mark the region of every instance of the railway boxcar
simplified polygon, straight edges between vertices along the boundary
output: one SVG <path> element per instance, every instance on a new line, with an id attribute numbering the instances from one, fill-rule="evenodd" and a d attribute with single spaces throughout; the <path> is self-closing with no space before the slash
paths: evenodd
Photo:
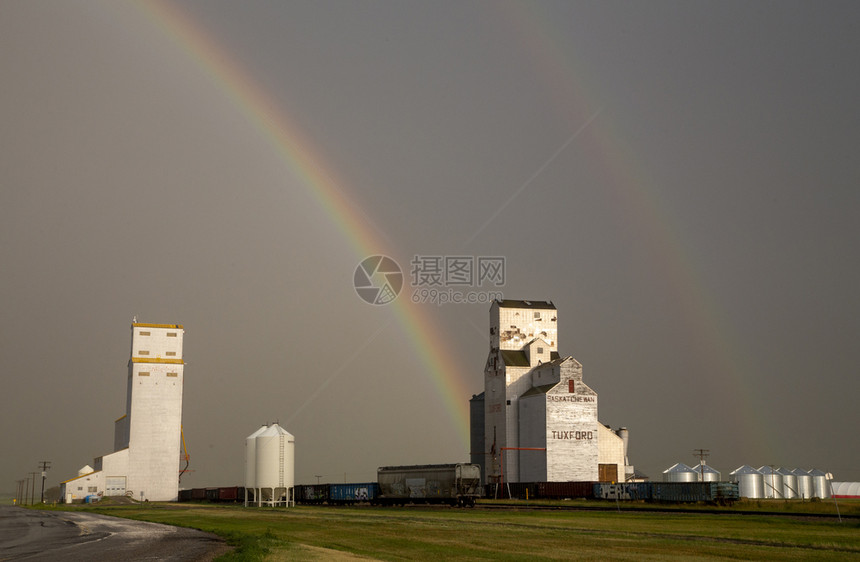
<path id="1" fill-rule="evenodd" d="M 220 502 L 234 502 L 238 501 L 240 497 L 244 498 L 244 489 L 236 486 L 231 487 L 224 487 L 218 488 L 218 495 L 217 500 Z M 240 495 L 240 489 L 242 492 Z"/>
<path id="2" fill-rule="evenodd" d="M 314 484 L 309 485 L 300 485 L 295 487 L 295 499 L 297 503 L 306 504 L 321 504 L 327 502 L 329 498 L 329 484 Z"/>
<path id="3" fill-rule="evenodd" d="M 652 486 L 651 482 L 634 482 L 632 483 L 617 484 L 605 483 L 594 483 L 593 488 L 594 497 L 598 499 L 619 500 L 644 500 L 648 501 L 652 499 Z"/>
<path id="4" fill-rule="evenodd" d="M 502 483 L 490 483 L 485 486 L 486 490 L 483 497 L 493 499 L 535 499 L 537 496 L 538 483 L 508 482 Z"/>
<path id="5" fill-rule="evenodd" d="M 724 482 L 711 482 L 713 493 L 713 499 L 710 500 L 722 505 L 731 504 L 740 499 L 739 488 L 738 483 Z"/>
<path id="6" fill-rule="evenodd" d="M 375 504 L 378 496 L 378 482 L 367 483 L 329 484 L 328 504 L 342 504 L 367 502 Z"/>
<path id="7" fill-rule="evenodd" d="M 546 499 L 563 499 L 594 498 L 594 482 L 537 482 L 536 497 Z"/>
<path id="8" fill-rule="evenodd" d="M 206 499 L 206 488 L 193 488 L 191 491 L 191 499 L 195 501 L 201 501 Z"/>
<path id="9" fill-rule="evenodd" d="M 178 497 L 178 502 L 184 502 L 191 501 L 192 497 L 192 489 L 183 489 L 179 490 Z"/>
<path id="10" fill-rule="evenodd" d="M 480 485 L 480 466 L 475 464 L 458 463 L 454 464 L 399 466 L 379 467 L 378 472 L 379 498 L 381 503 L 393 504 L 420 503 L 448 503 L 452 505 L 474 505 L 475 500 L 481 496 L 482 492 Z"/>
<path id="11" fill-rule="evenodd" d="M 702 502 L 729 503 L 735 501 L 739 498 L 738 487 L 737 483 L 717 482 L 652 482 L 652 497 L 653 501 L 670 502 Z"/>

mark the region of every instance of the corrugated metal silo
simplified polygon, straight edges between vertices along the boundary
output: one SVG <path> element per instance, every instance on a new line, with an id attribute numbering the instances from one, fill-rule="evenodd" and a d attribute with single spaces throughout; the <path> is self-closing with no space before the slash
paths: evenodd
<path id="1" fill-rule="evenodd" d="M 797 477 L 798 491 L 798 497 L 802 499 L 811 499 L 813 492 L 812 478 L 807 471 L 800 468 L 796 468 L 791 472 Z"/>
<path id="2" fill-rule="evenodd" d="M 697 473 L 690 467 L 682 463 L 677 463 L 663 472 L 663 478 L 664 482 L 696 482 L 698 478 Z"/>
<path id="3" fill-rule="evenodd" d="M 737 482 L 739 486 L 739 495 L 746 498 L 757 499 L 764 497 L 764 485 L 762 473 L 753 467 L 747 465 L 743 465 L 730 473 L 733 482 Z"/>
<path id="4" fill-rule="evenodd" d="M 783 499 L 784 495 L 784 484 L 782 475 L 777 472 L 772 466 L 767 465 L 758 468 L 758 470 L 763 474 L 764 488 L 764 498 Z"/>
<path id="5" fill-rule="evenodd" d="M 812 496 L 824 499 L 831 497 L 828 484 L 825 473 L 818 469 L 813 469 L 809 471 L 812 481 Z"/>
<path id="6" fill-rule="evenodd" d="M 798 483 L 796 475 L 790 469 L 782 468 L 776 468 L 777 472 L 783 476 L 783 494 L 785 499 L 794 499 L 799 497 L 798 488 Z"/>
<path id="7" fill-rule="evenodd" d="M 721 478 L 721 474 L 720 472 L 704 463 L 700 463 L 691 469 L 697 474 L 697 481 L 704 482 L 719 482 Z"/>

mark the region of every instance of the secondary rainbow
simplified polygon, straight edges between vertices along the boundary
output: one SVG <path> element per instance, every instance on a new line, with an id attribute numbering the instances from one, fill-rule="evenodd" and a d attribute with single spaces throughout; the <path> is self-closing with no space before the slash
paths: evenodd
<path id="1" fill-rule="evenodd" d="M 726 378 L 720 381 L 696 381 L 707 385 L 712 396 L 726 395 L 726 382 L 731 386 L 732 406 L 739 417 L 737 426 L 739 439 L 745 439 L 747 448 L 759 451 L 765 460 L 777 456 L 770 405 L 750 391 L 747 377 L 755 377 L 756 363 L 742 351 L 720 306 L 697 267 L 695 257 L 685 243 L 667 202 L 661 200 L 658 189 L 649 183 L 647 169 L 625 140 L 627 136 L 613 117 L 612 107 L 605 106 L 606 101 L 585 78 L 593 74 L 577 57 L 576 49 L 568 42 L 569 26 L 541 12 L 540 5 L 533 3 L 511 3 L 498 5 L 499 26 L 507 27 L 529 54 L 534 64 L 536 77 L 546 82 L 550 101 L 569 122 L 572 131 L 597 107 L 606 107 L 589 132 L 588 138 L 598 146 L 597 153 L 603 157 L 602 167 L 611 180 L 607 185 L 614 189 L 616 208 L 646 241 L 657 259 L 667 285 L 672 287 L 686 314 L 680 320 L 688 325 L 690 330 L 700 335 L 697 343 L 703 354 L 720 367 Z"/>
<path id="2" fill-rule="evenodd" d="M 344 189 L 346 184 L 335 177 L 320 151 L 260 85 L 200 26 L 181 10 L 170 2 L 158 0 L 137 3 L 152 21 L 167 32 L 225 94 L 232 100 L 233 104 L 279 153 L 290 170 L 321 205 L 356 256 L 356 263 L 370 255 L 385 254 L 396 256 L 396 252 L 381 240 L 371 227 L 371 223 L 348 197 Z M 408 336 L 424 370 L 430 377 L 451 418 L 463 446 L 468 451 L 469 426 L 468 399 L 471 394 L 460 373 L 461 368 L 449 353 L 449 348 L 429 313 L 421 306 L 413 304 L 402 294 L 391 306 L 398 321 Z"/>

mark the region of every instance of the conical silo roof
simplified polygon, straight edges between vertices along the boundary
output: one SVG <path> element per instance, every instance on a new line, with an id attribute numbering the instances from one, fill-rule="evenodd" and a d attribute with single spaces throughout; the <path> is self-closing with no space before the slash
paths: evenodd
<path id="1" fill-rule="evenodd" d="M 744 474 L 763 474 L 759 470 L 751 466 L 747 465 L 743 465 L 730 473 L 731 476 L 736 476 Z"/>
<path id="2" fill-rule="evenodd" d="M 255 437 L 271 437 L 283 435 L 290 437 L 294 437 L 290 433 L 276 423 L 275 423 L 265 428 L 261 428 L 261 431 Z"/>
<path id="3" fill-rule="evenodd" d="M 664 474 L 679 473 L 684 473 L 691 472 L 694 470 L 690 467 L 683 463 L 678 463 L 663 471 Z"/>
<path id="4" fill-rule="evenodd" d="M 268 425 L 263 425 L 245 439 L 251 439 L 256 438 L 256 436 L 260 434 L 267 429 Z"/>
<path id="5" fill-rule="evenodd" d="M 707 482 L 712 482 L 719 481 L 721 477 L 721 473 L 703 462 L 691 468 L 696 473 L 698 481 Z"/>
<path id="6" fill-rule="evenodd" d="M 663 472 L 663 478 L 665 482 L 694 482 L 698 480 L 699 476 L 692 468 L 682 463 L 677 463 Z"/>

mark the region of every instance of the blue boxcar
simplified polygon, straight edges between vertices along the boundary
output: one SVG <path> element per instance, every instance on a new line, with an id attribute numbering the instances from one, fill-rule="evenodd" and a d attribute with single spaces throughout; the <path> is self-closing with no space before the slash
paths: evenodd
<path id="1" fill-rule="evenodd" d="M 378 495 L 378 485 L 375 481 L 368 483 L 330 484 L 328 500 L 330 504 L 337 504 L 367 502 L 374 503 Z"/>
<path id="2" fill-rule="evenodd" d="M 663 483 L 655 482 L 653 486 L 653 497 L 654 501 L 677 502 L 729 502 L 737 500 L 739 496 L 737 483 L 717 482 L 667 482 Z"/>

